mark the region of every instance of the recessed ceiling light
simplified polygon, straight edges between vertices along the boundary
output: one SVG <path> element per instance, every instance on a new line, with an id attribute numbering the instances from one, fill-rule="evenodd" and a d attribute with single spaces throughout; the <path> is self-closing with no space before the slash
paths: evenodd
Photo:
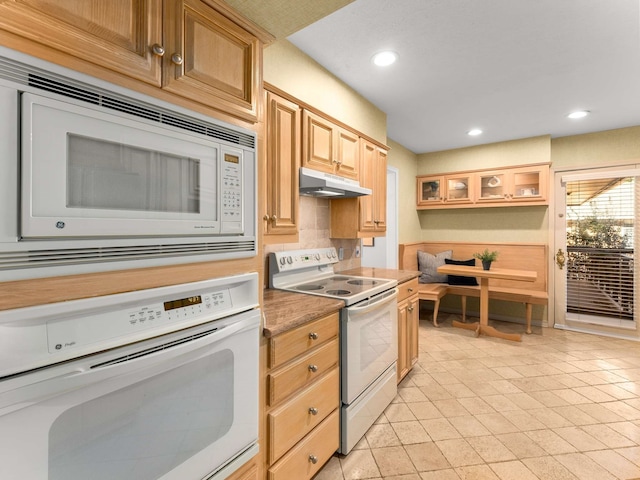
<path id="1" fill-rule="evenodd" d="M 482 130 L 477 128 L 475 128 L 470 130 L 466 133 L 470 136 L 477 136 L 481 134 L 482 134 Z"/>
<path id="2" fill-rule="evenodd" d="M 396 61 L 398 57 L 397 53 L 390 51 L 382 51 L 375 54 L 372 58 L 373 63 L 378 66 L 388 66 L 392 64 Z"/>
<path id="3" fill-rule="evenodd" d="M 578 110 L 580 111 L 575 111 L 568 114 L 567 117 L 573 119 L 577 119 L 586 117 L 590 112 L 586 110 Z"/>

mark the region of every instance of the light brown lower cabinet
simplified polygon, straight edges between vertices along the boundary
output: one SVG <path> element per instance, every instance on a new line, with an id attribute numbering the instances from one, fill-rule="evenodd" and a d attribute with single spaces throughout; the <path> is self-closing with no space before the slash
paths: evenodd
<path id="1" fill-rule="evenodd" d="M 310 480 L 339 448 L 339 408 L 340 402 L 338 313 L 337 312 L 270 338 L 268 342 L 268 363 L 270 368 L 266 373 L 266 396 L 265 401 L 266 439 L 263 453 L 265 460 L 268 479 L 281 480 Z"/>
<path id="2" fill-rule="evenodd" d="M 339 444 L 339 414 L 337 408 L 310 434 L 301 441 L 273 466 L 268 471 L 268 480 L 310 479 L 317 473 L 338 448 Z"/>
<path id="3" fill-rule="evenodd" d="M 251 460 L 244 465 L 230 476 L 226 480 L 259 480 L 259 473 L 257 461 L 256 456 Z"/>
<path id="4" fill-rule="evenodd" d="M 418 283 L 417 278 L 410 281 L 402 283 L 399 287 L 398 306 L 398 348 L 397 379 L 398 383 L 405 377 L 417 362 L 419 353 L 418 349 L 419 345 L 418 335 L 419 321 L 419 299 L 417 291 Z"/>

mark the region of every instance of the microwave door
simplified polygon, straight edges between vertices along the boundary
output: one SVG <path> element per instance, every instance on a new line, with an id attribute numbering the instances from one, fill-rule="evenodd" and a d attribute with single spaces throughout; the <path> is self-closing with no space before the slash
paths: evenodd
<path id="1" fill-rule="evenodd" d="M 27 238 L 66 237 L 94 237 L 211 235 L 220 233 L 221 154 L 219 145 L 206 139 L 124 117 L 30 94 L 23 94 L 22 99 L 22 236 Z"/>

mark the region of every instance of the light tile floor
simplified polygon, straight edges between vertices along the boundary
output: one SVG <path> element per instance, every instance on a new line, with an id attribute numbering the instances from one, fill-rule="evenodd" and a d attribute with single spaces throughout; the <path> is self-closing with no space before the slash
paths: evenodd
<path id="1" fill-rule="evenodd" d="M 474 338 L 473 332 L 451 327 L 451 319 L 456 317 L 445 314 L 439 318 L 442 327 L 436 328 L 425 320 L 420 320 L 420 357 L 412 372 L 400 383 L 397 397 L 349 455 L 333 457 L 313 480 L 383 479 L 387 480 L 532 479 L 627 480 L 640 478 L 640 343 L 546 328 L 534 329 L 533 335 L 524 335 L 521 343 L 487 337 Z M 504 331 L 523 332 L 523 325 L 491 322 Z"/>

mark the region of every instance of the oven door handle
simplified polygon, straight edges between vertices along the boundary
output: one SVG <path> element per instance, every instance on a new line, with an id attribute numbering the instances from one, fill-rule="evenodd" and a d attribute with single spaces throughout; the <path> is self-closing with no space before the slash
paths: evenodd
<path id="1" fill-rule="evenodd" d="M 0 392 L 0 416 L 8 409 L 12 410 L 27 406 L 31 403 L 116 377 L 121 378 L 123 382 L 136 383 L 138 377 L 143 377 L 159 369 L 178 366 L 210 353 L 211 346 L 239 332 L 252 329 L 256 329 L 256 349 L 258 345 L 259 313 L 216 329 L 206 330 L 194 335 L 178 336 L 174 335 L 164 343 L 160 340 L 153 344 L 133 350 L 123 347 L 122 356 L 111 359 L 101 363 L 76 365 L 70 363 L 67 371 L 12 388 L 7 388 L 5 392 Z M 13 378 L 5 381 L 12 382 Z"/>
<path id="2" fill-rule="evenodd" d="M 347 307 L 349 313 L 357 314 L 358 315 L 366 313 L 372 310 L 380 308 L 382 305 L 396 301 L 399 290 L 398 288 L 394 288 L 394 289 L 379 295 L 372 297 L 361 306 L 351 306 Z"/>

